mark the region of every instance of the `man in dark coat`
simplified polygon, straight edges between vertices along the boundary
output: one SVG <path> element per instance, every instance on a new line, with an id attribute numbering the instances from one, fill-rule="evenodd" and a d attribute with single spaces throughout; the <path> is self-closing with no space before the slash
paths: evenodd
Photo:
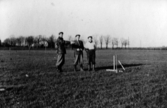
<path id="1" fill-rule="evenodd" d="M 80 40 L 80 35 L 78 34 L 74 37 L 76 38 L 74 42 L 72 43 L 72 47 L 74 50 L 74 71 L 76 71 L 76 68 L 79 62 L 80 65 L 80 71 L 83 71 L 83 52 L 84 48 L 83 41 Z"/>
<path id="2" fill-rule="evenodd" d="M 64 65 L 65 61 L 66 48 L 65 47 L 65 42 L 63 38 L 63 32 L 59 32 L 59 36 L 57 40 L 57 59 L 56 66 L 59 72 L 62 72 L 62 66 Z"/>

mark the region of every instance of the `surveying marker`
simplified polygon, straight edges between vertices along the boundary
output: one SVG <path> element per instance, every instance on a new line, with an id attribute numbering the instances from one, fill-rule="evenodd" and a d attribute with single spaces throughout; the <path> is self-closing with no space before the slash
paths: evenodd
<path id="1" fill-rule="evenodd" d="M 117 55 L 114 55 L 113 58 L 113 69 L 106 69 L 106 71 L 108 71 L 118 73 L 119 72 L 118 67 L 118 62 L 120 64 L 124 72 L 125 70 L 125 69 L 120 60 L 117 60 Z M 120 72 L 121 72 L 121 71 L 120 70 Z"/>
<path id="2" fill-rule="evenodd" d="M 125 69 L 121 62 L 120 61 L 119 59 L 118 62 L 121 66 L 124 71 L 125 71 Z"/>
<path id="3" fill-rule="evenodd" d="M 116 63 L 117 59 L 117 56 L 114 55 L 113 58 L 113 69 L 106 69 L 106 71 L 109 71 L 117 73 L 118 72 L 117 67 L 117 61 Z"/>

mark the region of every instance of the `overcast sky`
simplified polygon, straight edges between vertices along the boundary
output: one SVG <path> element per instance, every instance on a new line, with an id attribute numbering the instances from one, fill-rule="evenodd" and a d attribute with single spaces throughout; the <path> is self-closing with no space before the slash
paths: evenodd
<path id="1" fill-rule="evenodd" d="M 141 46 L 145 47 L 160 46 L 167 46 L 167 0 L 0 0 L 0 39 L 3 40 L 8 37 L 12 35 L 17 36 L 42 35 L 49 36 L 53 34 L 57 35 L 59 31 L 63 31 L 65 40 L 70 35 L 75 36 L 75 34 L 81 34 L 82 38 L 85 38 L 90 35 L 109 35 L 113 37 L 121 38 L 130 39 L 130 46 L 135 47 Z"/>

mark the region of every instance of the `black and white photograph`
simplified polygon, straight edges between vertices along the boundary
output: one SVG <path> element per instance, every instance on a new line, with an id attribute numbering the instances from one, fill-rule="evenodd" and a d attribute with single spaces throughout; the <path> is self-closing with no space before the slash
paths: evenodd
<path id="1" fill-rule="evenodd" d="M 167 0 L 0 0 L 0 108 L 167 108 Z"/>

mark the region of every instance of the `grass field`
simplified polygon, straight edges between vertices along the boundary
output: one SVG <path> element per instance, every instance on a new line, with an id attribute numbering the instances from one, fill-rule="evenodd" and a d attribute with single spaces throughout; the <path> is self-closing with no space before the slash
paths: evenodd
<path id="1" fill-rule="evenodd" d="M 66 57 L 66 63 L 63 68 L 64 72 L 63 74 L 59 74 L 56 70 L 55 66 L 56 60 L 56 51 L 0 51 L 0 88 L 5 88 L 5 90 L 0 92 L 0 107 L 5 108 L 166 108 L 167 104 L 167 51 L 155 50 L 101 50 L 97 51 L 97 72 L 90 72 L 86 71 L 82 72 L 73 72 L 73 52 L 68 49 Z M 117 54 L 119 59 L 125 67 L 126 71 L 122 73 L 118 73 L 108 72 L 104 71 L 108 68 L 112 68 L 112 55 L 114 55 Z M 84 56 L 84 60 L 85 64 L 84 67 L 86 70 L 86 56 Z"/>

